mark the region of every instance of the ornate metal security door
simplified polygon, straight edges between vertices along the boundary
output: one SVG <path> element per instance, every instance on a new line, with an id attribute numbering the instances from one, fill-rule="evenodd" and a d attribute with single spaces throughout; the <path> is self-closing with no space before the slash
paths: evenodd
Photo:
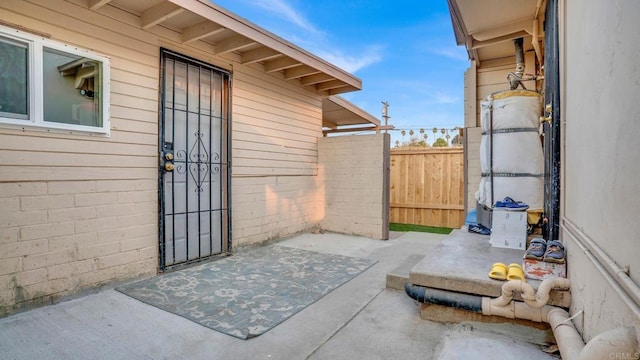
<path id="1" fill-rule="evenodd" d="M 227 252 L 230 247 L 229 182 L 229 152 L 230 74 L 212 66 L 162 48 L 161 55 L 161 113 L 159 137 L 160 155 L 159 183 L 160 191 L 160 269 L 164 270 L 173 266 L 197 261 Z"/>

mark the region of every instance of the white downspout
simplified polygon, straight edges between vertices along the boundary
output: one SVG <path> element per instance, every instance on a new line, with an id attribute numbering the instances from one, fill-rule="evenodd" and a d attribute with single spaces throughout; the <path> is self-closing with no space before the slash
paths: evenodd
<path id="1" fill-rule="evenodd" d="M 584 349 L 585 345 L 581 336 L 576 329 L 569 315 L 566 311 L 559 308 L 548 306 L 544 307 L 546 313 L 543 321 L 549 323 L 556 339 L 558 347 L 563 358 L 566 360 L 581 359 L 580 355 Z"/>

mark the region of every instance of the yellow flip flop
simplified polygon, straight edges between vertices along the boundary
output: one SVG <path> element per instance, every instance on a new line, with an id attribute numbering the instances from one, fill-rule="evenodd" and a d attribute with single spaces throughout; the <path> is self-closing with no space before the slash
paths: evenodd
<path id="1" fill-rule="evenodd" d="M 488 275 L 491 279 L 500 280 L 506 280 L 507 278 L 507 266 L 503 263 L 497 262 L 499 263 L 494 263 L 491 268 L 490 272 Z"/>
<path id="2" fill-rule="evenodd" d="M 524 271 L 521 265 L 516 263 L 510 263 L 508 267 L 507 279 L 510 280 L 518 280 L 525 281 L 524 272 Z"/>

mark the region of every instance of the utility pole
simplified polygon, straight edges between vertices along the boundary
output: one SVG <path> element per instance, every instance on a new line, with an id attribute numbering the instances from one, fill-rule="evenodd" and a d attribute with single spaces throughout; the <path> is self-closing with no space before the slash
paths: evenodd
<path id="1" fill-rule="evenodd" d="M 382 118 L 384 118 L 385 124 L 385 134 L 389 132 L 388 131 L 386 128 L 388 125 L 388 118 L 389 120 L 390 116 L 388 116 L 388 111 L 389 103 L 386 101 L 382 101 L 383 106 L 382 109 Z"/>

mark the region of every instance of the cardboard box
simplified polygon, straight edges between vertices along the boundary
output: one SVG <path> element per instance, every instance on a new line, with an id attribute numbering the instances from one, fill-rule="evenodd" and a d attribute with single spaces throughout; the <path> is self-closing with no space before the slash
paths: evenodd
<path id="1" fill-rule="evenodd" d="M 559 277 L 566 278 L 566 263 L 561 264 L 555 263 L 551 263 L 538 260 L 530 259 L 523 259 L 525 277 L 529 279 L 540 280 L 550 279 Z"/>
<path id="2" fill-rule="evenodd" d="M 490 243 L 492 247 L 509 248 L 524 250 L 526 249 L 527 235 L 527 211 L 510 211 L 494 208 L 492 214 L 492 223 Z"/>

